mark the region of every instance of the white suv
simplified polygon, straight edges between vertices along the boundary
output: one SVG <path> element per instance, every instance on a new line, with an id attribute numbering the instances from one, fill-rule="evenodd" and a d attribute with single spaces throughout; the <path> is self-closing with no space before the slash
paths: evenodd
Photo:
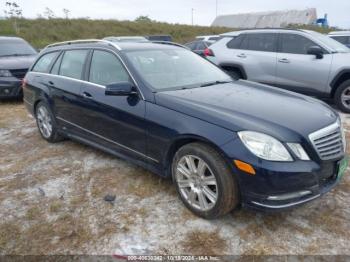
<path id="1" fill-rule="evenodd" d="M 205 52 L 212 56 L 207 58 L 229 73 L 232 77 L 237 79 L 241 78 L 271 85 L 294 91 L 320 97 L 333 98 L 338 107 L 345 112 L 350 113 L 350 49 L 325 35 L 313 31 L 305 30 L 279 29 L 256 29 L 229 33 L 224 35 L 222 39 L 210 46 L 210 52 Z"/>

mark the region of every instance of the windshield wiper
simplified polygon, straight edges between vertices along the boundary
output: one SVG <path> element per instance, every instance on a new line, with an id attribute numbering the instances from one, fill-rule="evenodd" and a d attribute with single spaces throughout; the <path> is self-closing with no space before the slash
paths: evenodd
<path id="1" fill-rule="evenodd" d="M 204 87 L 216 85 L 230 83 L 234 81 L 215 81 L 213 82 L 205 83 L 200 86 L 200 87 Z"/>

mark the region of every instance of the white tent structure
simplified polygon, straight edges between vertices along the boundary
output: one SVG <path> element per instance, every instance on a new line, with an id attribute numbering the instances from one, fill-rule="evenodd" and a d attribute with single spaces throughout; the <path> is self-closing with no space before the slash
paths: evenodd
<path id="1" fill-rule="evenodd" d="M 290 24 L 307 25 L 315 23 L 317 19 L 317 12 L 316 8 L 311 8 L 303 10 L 296 10 L 276 11 L 266 12 L 250 13 L 242 14 L 222 15 L 217 17 L 212 24 L 212 26 L 217 26 L 233 28 L 276 28 L 285 27 Z"/>

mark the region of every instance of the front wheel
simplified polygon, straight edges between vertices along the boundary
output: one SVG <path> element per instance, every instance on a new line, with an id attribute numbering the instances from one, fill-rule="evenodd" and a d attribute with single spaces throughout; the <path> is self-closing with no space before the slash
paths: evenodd
<path id="1" fill-rule="evenodd" d="M 213 219 L 224 215 L 233 210 L 238 205 L 239 201 L 238 187 L 234 175 L 221 155 L 216 150 L 209 146 L 201 143 L 192 143 L 182 147 L 175 155 L 172 166 L 172 174 L 178 192 L 182 201 L 194 214 L 207 219 Z"/>
<path id="2" fill-rule="evenodd" d="M 350 113 L 350 80 L 347 80 L 338 87 L 335 93 L 334 100 L 338 108 L 344 112 L 349 113 Z"/>

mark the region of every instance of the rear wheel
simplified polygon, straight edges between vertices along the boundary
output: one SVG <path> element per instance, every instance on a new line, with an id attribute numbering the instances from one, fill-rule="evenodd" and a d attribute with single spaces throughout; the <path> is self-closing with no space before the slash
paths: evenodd
<path id="1" fill-rule="evenodd" d="M 63 140 L 62 136 L 58 134 L 57 127 L 54 117 L 51 111 L 47 105 L 43 102 L 39 102 L 39 103 L 36 107 L 35 115 L 38 128 L 40 133 L 43 138 L 49 142 L 53 143 L 58 142 Z"/>
<path id="2" fill-rule="evenodd" d="M 337 89 L 335 93 L 334 100 L 339 109 L 343 111 L 343 112 L 350 113 L 350 80 L 346 80 L 348 81 L 343 82 Z"/>
<path id="3" fill-rule="evenodd" d="M 178 192 L 182 201 L 192 212 L 201 217 L 208 219 L 216 218 L 226 214 L 236 207 L 239 202 L 238 186 L 233 174 L 223 158 L 216 150 L 211 147 L 201 143 L 191 143 L 179 149 L 174 158 L 172 166 L 172 174 Z"/>

